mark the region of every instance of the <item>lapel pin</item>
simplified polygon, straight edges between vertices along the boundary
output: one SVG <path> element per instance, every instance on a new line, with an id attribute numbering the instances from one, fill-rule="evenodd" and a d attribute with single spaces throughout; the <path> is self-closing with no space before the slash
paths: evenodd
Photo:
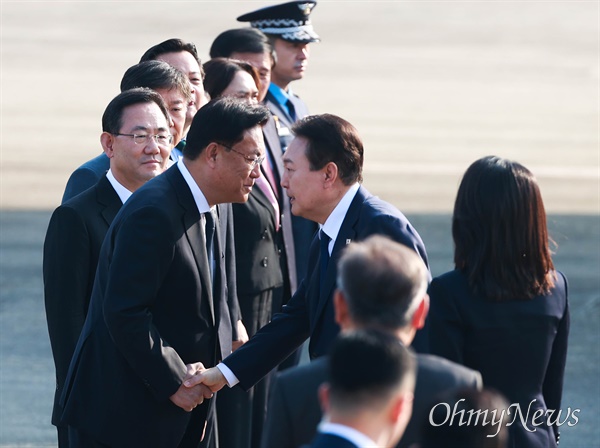
<path id="1" fill-rule="evenodd" d="M 351 243 L 351 239 L 346 239 L 346 245 L 349 245 Z"/>

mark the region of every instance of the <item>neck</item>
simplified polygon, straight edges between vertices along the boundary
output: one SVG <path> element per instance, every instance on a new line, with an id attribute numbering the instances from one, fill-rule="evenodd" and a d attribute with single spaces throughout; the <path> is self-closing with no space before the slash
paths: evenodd
<path id="1" fill-rule="evenodd" d="M 289 87 L 290 82 L 289 81 L 287 82 L 279 78 L 274 74 L 272 72 L 271 78 L 271 82 L 287 92 Z"/>
<path id="2" fill-rule="evenodd" d="M 209 206 L 212 207 L 219 203 L 217 197 L 213 195 L 215 189 L 211 187 L 210 176 L 210 172 L 204 169 L 204 166 L 197 161 L 199 160 L 190 160 L 184 157 L 183 162 L 193 179 L 196 183 L 207 201 Z"/>
<path id="3" fill-rule="evenodd" d="M 389 430 L 385 426 L 383 416 L 379 416 L 369 413 L 363 409 L 355 411 L 352 416 L 345 413 L 337 413 L 333 410 L 330 411 L 328 422 L 343 425 L 353 429 L 361 433 L 375 442 L 377 447 L 386 447 L 390 446 Z"/>
<path id="4" fill-rule="evenodd" d="M 331 190 L 327 196 L 327 200 L 324 206 L 322 215 L 318 217 L 315 221 L 322 225 L 323 225 L 337 206 L 347 192 L 350 188 L 350 186 L 346 186 L 341 183 L 342 187 L 335 187 Z"/>

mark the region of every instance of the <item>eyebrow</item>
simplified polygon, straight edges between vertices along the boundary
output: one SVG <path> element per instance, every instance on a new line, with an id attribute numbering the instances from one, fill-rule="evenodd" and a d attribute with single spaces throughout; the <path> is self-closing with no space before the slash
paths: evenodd
<path id="1" fill-rule="evenodd" d="M 149 132 L 150 130 L 150 129 L 144 126 L 138 125 L 133 127 L 132 132 L 138 131 L 142 131 Z M 158 129 L 157 127 L 158 132 L 164 132 L 168 131 L 168 128 L 163 127 L 159 127 Z"/>
<path id="2" fill-rule="evenodd" d="M 283 163 L 286 164 L 292 164 L 294 163 L 292 159 L 288 158 L 283 158 Z"/>

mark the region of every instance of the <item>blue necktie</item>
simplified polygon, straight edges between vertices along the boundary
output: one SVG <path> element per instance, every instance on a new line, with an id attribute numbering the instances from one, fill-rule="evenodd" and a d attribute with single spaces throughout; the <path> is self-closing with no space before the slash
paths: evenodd
<path id="1" fill-rule="evenodd" d="M 323 286 L 327 270 L 329 259 L 330 258 L 328 246 L 331 239 L 321 228 L 319 235 L 320 235 L 320 286 Z"/>
<path id="2" fill-rule="evenodd" d="M 216 226 L 215 218 L 211 209 L 211 211 L 204 213 L 206 222 L 205 225 L 206 245 L 207 255 L 209 263 L 211 275 L 211 279 L 215 278 L 214 277 L 214 265 L 215 261 L 213 251 L 214 253 L 214 237 Z"/>
<path id="3" fill-rule="evenodd" d="M 288 110 L 288 113 L 293 122 L 297 121 L 297 118 L 295 108 L 292 102 L 288 99 L 285 104 Z"/>

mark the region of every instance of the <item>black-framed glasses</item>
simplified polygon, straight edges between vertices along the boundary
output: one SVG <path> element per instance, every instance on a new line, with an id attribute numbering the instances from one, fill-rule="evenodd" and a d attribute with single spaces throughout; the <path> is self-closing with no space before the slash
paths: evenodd
<path id="1" fill-rule="evenodd" d="M 169 145 L 173 140 L 173 136 L 170 134 L 133 134 L 115 133 L 112 135 L 119 136 L 125 136 L 133 138 L 134 143 L 140 145 L 149 143 L 150 139 L 153 139 L 158 145 L 163 146 Z"/>
<path id="2" fill-rule="evenodd" d="M 250 166 L 252 171 L 257 165 L 263 164 L 261 163 L 265 160 L 265 156 L 262 156 L 253 158 L 236 150 L 229 146 L 222 143 L 219 143 L 220 145 L 237 154 L 243 157 Z"/>

